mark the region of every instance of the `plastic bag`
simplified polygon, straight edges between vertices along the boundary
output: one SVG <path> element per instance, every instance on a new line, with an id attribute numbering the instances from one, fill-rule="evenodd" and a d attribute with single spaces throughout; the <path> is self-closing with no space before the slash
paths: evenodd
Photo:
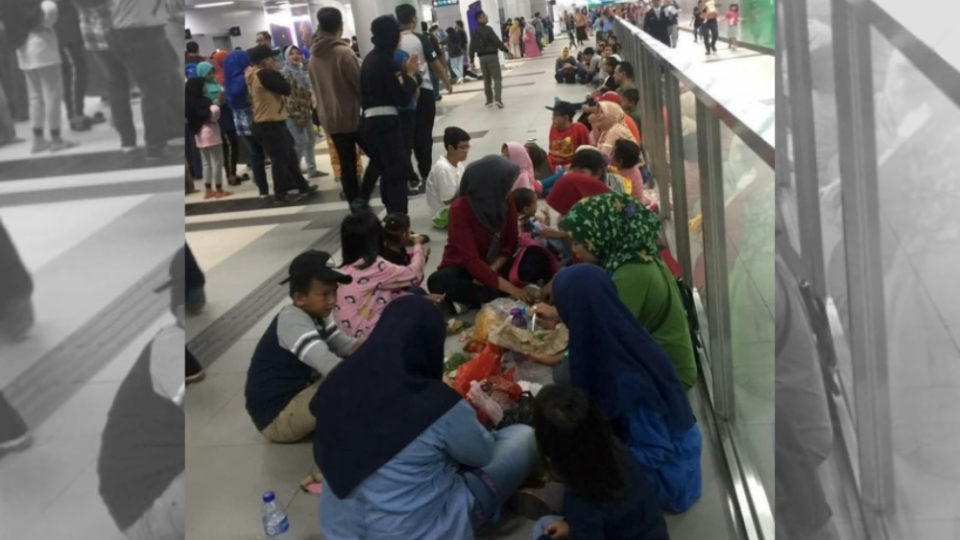
<path id="1" fill-rule="evenodd" d="M 506 349 L 526 354 L 556 355 L 561 353 L 567 349 L 569 341 L 569 332 L 565 325 L 559 324 L 553 330 L 540 330 L 532 331 L 514 326 L 509 321 L 492 328 L 488 337 L 488 342 Z"/>
<path id="2" fill-rule="evenodd" d="M 470 381 L 483 381 L 495 375 L 501 375 L 502 370 L 501 357 L 501 349 L 495 345 L 487 344 L 480 353 L 458 368 L 456 377 L 454 383 L 454 387 L 462 396 L 466 396 L 470 388 Z"/>
<path id="3" fill-rule="evenodd" d="M 476 317 L 474 329 L 470 342 L 468 342 L 464 349 L 470 352 L 478 352 L 483 349 L 483 345 L 487 342 L 490 330 L 499 325 L 504 321 L 510 319 L 510 312 L 513 308 L 525 305 L 520 302 L 509 298 L 500 298 L 484 305 Z"/>

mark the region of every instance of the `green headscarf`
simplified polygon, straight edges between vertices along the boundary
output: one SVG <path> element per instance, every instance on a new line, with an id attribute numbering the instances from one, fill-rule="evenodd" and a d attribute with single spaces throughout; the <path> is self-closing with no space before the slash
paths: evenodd
<path id="1" fill-rule="evenodd" d="M 221 88 L 220 84 L 215 81 L 217 80 L 208 80 L 205 82 L 204 95 L 215 104 L 217 103 Z M 215 69 L 215 67 L 212 63 L 205 61 L 198 63 L 196 67 L 196 73 L 198 77 L 206 78 L 209 73 Z"/>
<path id="2" fill-rule="evenodd" d="M 658 216 L 630 196 L 622 193 L 610 192 L 586 198 L 575 204 L 560 222 L 561 228 L 569 232 L 573 238 L 599 259 L 604 268 L 612 272 L 628 262 L 651 262 L 659 251 L 658 241 L 661 224 Z"/>

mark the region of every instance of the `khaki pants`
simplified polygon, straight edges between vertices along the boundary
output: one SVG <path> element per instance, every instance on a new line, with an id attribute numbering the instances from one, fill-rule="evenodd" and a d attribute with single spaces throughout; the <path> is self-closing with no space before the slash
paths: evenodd
<path id="1" fill-rule="evenodd" d="M 262 434 L 270 441 L 280 443 L 290 443 L 300 441 L 312 433 L 316 425 L 316 421 L 309 409 L 309 404 L 316 393 L 320 382 L 318 381 L 297 394 L 280 413 L 274 421 L 263 430 Z"/>
<path id="2" fill-rule="evenodd" d="M 164 540 L 178 538 L 185 538 L 184 511 L 185 492 L 184 475 L 182 472 L 136 523 L 126 530 L 124 534 L 128 540 Z"/>

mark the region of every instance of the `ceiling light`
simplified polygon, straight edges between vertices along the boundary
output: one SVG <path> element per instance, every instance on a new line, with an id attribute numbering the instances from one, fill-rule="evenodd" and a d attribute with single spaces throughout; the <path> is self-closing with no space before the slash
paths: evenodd
<path id="1" fill-rule="evenodd" d="M 236 4 L 233 0 L 217 2 L 198 4 L 192 7 L 199 9 L 218 7 L 222 6 L 226 6 Z"/>

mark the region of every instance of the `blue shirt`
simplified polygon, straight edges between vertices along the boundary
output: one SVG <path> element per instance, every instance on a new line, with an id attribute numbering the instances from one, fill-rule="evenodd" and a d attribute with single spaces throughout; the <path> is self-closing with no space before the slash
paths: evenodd
<path id="1" fill-rule="evenodd" d="M 475 499 L 459 472 L 461 465 L 473 468 L 486 466 L 493 457 L 494 437 L 477 422 L 475 410 L 465 401 L 461 400 L 399 453 L 369 477 L 344 499 L 340 499 L 327 488 L 320 497 L 320 517 L 321 531 L 328 540 L 354 540 L 361 538 L 384 540 L 469 540 L 475 538 L 469 516 Z"/>
<path id="2" fill-rule="evenodd" d="M 403 66 L 403 62 L 411 56 L 408 53 L 401 49 L 397 49 L 394 53 L 394 63 L 396 68 L 402 71 Z M 409 105 L 401 108 L 401 110 L 416 110 L 417 103 L 417 99 L 412 99 Z M 423 61 L 421 58 L 421 62 Z"/>

